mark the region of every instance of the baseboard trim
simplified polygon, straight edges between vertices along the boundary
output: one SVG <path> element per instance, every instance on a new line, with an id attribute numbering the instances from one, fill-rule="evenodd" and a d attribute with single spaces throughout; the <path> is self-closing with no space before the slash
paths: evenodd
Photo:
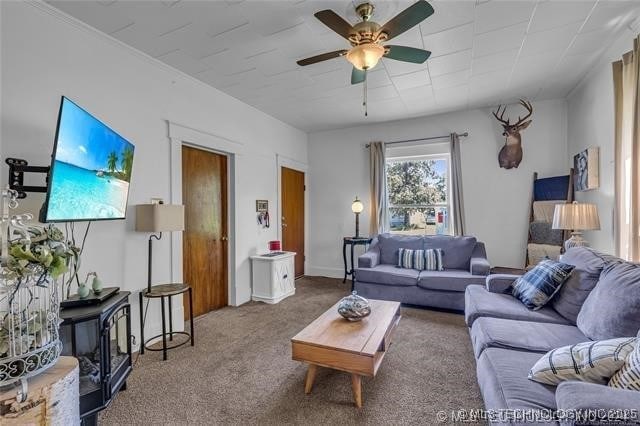
<path id="1" fill-rule="evenodd" d="M 319 276 L 333 278 L 340 278 L 340 279 L 344 278 L 344 269 L 340 268 L 330 267 L 326 267 L 314 265 L 308 265 L 306 275 L 311 276 Z"/>

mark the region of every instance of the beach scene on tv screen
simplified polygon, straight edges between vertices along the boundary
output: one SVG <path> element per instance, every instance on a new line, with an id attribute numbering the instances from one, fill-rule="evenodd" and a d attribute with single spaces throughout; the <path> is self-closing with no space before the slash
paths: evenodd
<path id="1" fill-rule="evenodd" d="M 50 190 L 47 214 L 47 221 L 54 221 L 104 219 L 116 219 L 125 217 L 127 198 L 133 163 L 134 146 L 86 112 L 68 100 L 64 98 L 60 119 L 57 144 L 50 181 Z"/>

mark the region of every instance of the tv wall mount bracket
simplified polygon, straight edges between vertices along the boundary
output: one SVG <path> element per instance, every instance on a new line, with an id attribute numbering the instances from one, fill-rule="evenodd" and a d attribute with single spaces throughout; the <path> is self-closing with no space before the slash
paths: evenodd
<path id="1" fill-rule="evenodd" d="M 18 198 L 21 199 L 26 198 L 28 192 L 39 192 L 43 193 L 47 192 L 48 186 L 48 180 L 50 168 L 49 166 L 30 166 L 26 160 L 14 158 L 8 158 L 4 161 L 9 165 L 9 178 L 8 180 L 10 189 L 12 189 L 18 192 Z M 24 173 L 39 173 L 46 174 L 44 186 L 34 186 L 24 185 Z"/>

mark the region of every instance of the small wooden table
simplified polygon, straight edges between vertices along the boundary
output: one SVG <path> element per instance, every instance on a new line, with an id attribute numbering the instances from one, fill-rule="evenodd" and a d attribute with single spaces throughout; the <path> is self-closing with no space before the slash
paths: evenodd
<path id="1" fill-rule="evenodd" d="M 351 289 L 353 292 L 353 281 L 355 277 L 354 250 L 354 246 L 362 245 L 367 249 L 368 245 L 372 242 L 372 238 L 366 237 L 343 237 L 343 252 L 344 274 L 343 283 L 346 283 L 347 276 L 351 276 L 352 280 L 352 284 Z M 350 246 L 350 255 L 351 265 L 349 269 L 347 261 L 347 252 L 346 250 L 347 246 Z"/>
<path id="2" fill-rule="evenodd" d="M 140 324 L 141 332 L 141 337 L 140 354 L 144 354 L 145 349 L 151 351 L 163 351 L 163 360 L 167 360 L 167 350 L 177 348 L 189 342 L 194 347 L 194 329 L 193 306 L 192 287 L 183 283 L 171 283 L 169 284 L 152 285 L 151 291 L 142 290 L 139 295 Z M 144 334 L 145 312 L 143 305 L 143 298 L 160 298 L 161 312 L 162 333 L 145 340 Z M 188 292 L 189 304 L 190 332 L 180 331 L 173 331 L 172 316 L 172 296 L 185 293 Z M 174 335 L 182 335 L 189 338 L 178 344 L 167 345 L 167 336 L 172 342 Z M 169 321 L 169 332 L 166 331 L 165 304 L 164 301 L 166 297 L 168 299 Z M 149 346 L 148 343 L 162 336 L 162 348 L 154 348 Z"/>
<path id="3" fill-rule="evenodd" d="M 293 360 L 305 362 L 309 364 L 305 382 L 305 393 L 310 394 L 318 366 L 330 368 L 351 373 L 354 400 L 357 407 L 362 407 L 361 380 L 362 376 L 374 377 L 377 372 L 391 342 L 392 335 L 401 318 L 400 311 L 400 303 L 396 302 L 376 300 L 370 300 L 371 306 L 371 315 L 359 322 L 349 322 L 338 314 L 337 309 L 338 302 L 291 339 Z"/>

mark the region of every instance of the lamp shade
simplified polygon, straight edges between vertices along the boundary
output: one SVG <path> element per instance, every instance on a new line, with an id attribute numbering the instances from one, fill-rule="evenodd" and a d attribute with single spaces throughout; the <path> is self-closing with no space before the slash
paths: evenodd
<path id="1" fill-rule="evenodd" d="M 600 230 L 600 223 L 596 205 L 588 203 L 579 203 L 575 202 L 570 204 L 559 204 L 555 206 L 552 229 L 579 230 Z"/>
<path id="2" fill-rule="evenodd" d="M 375 67 L 380 59 L 385 53 L 385 48 L 379 44 L 373 43 L 366 43 L 354 47 L 347 52 L 346 59 L 356 68 L 360 70 L 367 70 Z"/>
<path id="3" fill-rule="evenodd" d="M 364 206 L 362 202 L 356 197 L 352 204 L 351 208 L 353 213 L 360 213 L 364 210 Z"/>
<path id="4" fill-rule="evenodd" d="M 156 204 L 143 204 L 141 205 L 136 205 L 136 221 L 135 230 L 139 232 L 159 232 L 184 231 L 184 205 Z"/>

